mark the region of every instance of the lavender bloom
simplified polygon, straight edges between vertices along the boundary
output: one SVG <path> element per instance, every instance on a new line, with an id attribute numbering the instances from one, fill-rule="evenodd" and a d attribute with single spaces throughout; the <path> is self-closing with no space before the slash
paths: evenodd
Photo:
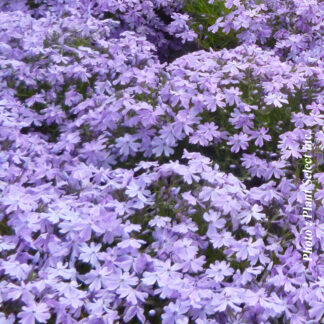
<path id="1" fill-rule="evenodd" d="M 238 134 L 236 134 L 232 137 L 229 138 L 228 144 L 232 146 L 231 149 L 231 151 L 236 153 L 241 150 L 245 150 L 248 146 L 249 145 L 248 143 L 249 139 L 247 135 L 242 133 Z"/>
<path id="2" fill-rule="evenodd" d="M 18 316 L 20 318 L 20 322 L 23 324 L 31 323 L 32 324 L 37 322 L 35 321 L 42 322 L 40 323 L 47 321 L 50 317 L 49 309 L 48 308 L 45 303 L 41 303 L 37 304 L 36 303 L 32 303 L 31 305 L 22 307 L 22 312 L 19 313 Z"/>

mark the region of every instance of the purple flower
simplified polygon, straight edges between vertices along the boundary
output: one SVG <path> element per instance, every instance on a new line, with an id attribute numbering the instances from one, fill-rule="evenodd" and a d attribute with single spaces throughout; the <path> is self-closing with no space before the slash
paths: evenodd
<path id="1" fill-rule="evenodd" d="M 123 272 L 119 269 L 117 269 L 109 276 L 107 276 L 106 281 L 107 289 L 111 290 L 115 290 L 119 288 L 128 288 L 137 285 L 137 284 L 139 280 L 136 276 L 133 275 L 128 272 Z"/>
<path id="2" fill-rule="evenodd" d="M 149 190 L 145 190 L 141 184 L 134 181 L 132 181 L 126 188 L 126 194 L 130 197 L 136 197 L 141 201 L 146 204 L 149 200 L 149 196 L 150 192 Z"/>
<path id="3" fill-rule="evenodd" d="M 111 271 L 107 269 L 109 268 L 104 267 L 100 268 L 100 267 L 95 268 L 97 269 L 92 270 L 83 277 L 83 281 L 88 285 L 90 290 L 93 291 L 99 290 L 99 289 L 108 287 L 110 283 L 110 281 L 109 283 Z"/>
<path id="4" fill-rule="evenodd" d="M 120 298 L 126 298 L 127 301 L 133 305 L 135 305 L 139 303 L 140 302 L 145 302 L 146 298 L 148 297 L 148 293 L 140 291 L 132 287 L 128 286 L 122 286 L 117 290 L 117 294 L 118 292 Z"/>
<path id="5" fill-rule="evenodd" d="M 165 324 L 187 324 L 189 321 L 188 317 L 185 315 L 189 309 L 189 307 L 178 301 L 175 303 L 171 302 L 169 305 L 164 308 L 164 312 L 162 315 L 162 323 Z"/>
<path id="6" fill-rule="evenodd" d="M 82 261 L 87 262 L 96 267 L 99 266 L 98 256 L 98 252 L 99 252 L 101 248 L 101 244 L 97 244 L 97 246 L 95 243 L 91 242 L 89 247 L 87 244 L 83 244 L 80 248 L 80 255 L 79 257 Z"/>
<path id="7" fill-rule="evenodd" d="M 167 157 L 174 153 L 174 150 L 168 145 L 162 139 L 158 137 L 155 137 L 152 142 L 153 150 L 152 150 L 154 154 L 158 157 L 162 155 L 163 154 L 165 154 Z"/>
<path id="8" fill-rule="evenodd" d="M 241 134 L 235 134 L 232 136 L 230 136 L 228 141 L 227 144 L 231 145 L 231 152 L 237 153 L 238 152 L 241 150 L 245 150 L 249 145 L 248 143 L 249 139 L 247 135 L 243 133 L 239 133 Z"/>
<path id="9" fill-rule="evenodd" d="M 239 88 L 235 87 L 236 88 L 232 87 L 229 89 L 225 89 L 226 102 L 231 106 L 235 104 L 234 103 L 238 105 L 240 102 L 240 96 L 242 93 Z"/>
<path id="10" fill-rule="evenodd" d="M 279 107 L 279 108 L 283 106 L 283 104 L 288 104 L 288 101 L 283 94 L 275 93 L 271 94 L 268 94 L 265 98 L 265 103 L 268 105 L 274 105 L 275 107 Z"/>
<path id="11" fill-rule="evenodd" d="M 227 276 L 231 276 L 234 272 L 235 271 L 231 268 L 229 267 L 231 266 L 224 261 L 218 262 L 220 261 L 216 261 L 215 264 L 211 264 L 210 267 L 210 269 L 207 269 L 206 273 L 208 277 L 212 278 L 217 282 L 221 282 Z"/>
<path id="12" fill-rule="evenodd" d="M 244 224 L 249 224 L 252 219 L 252 218 L 258 221 L 259 221 L 265 218 L 265 214 L 263 213 L 259 213 L 263 210 L 262 207 L 256 204 L 254 204 L 251 210 L 245 211 L 241 213 L 241 223 Z"/>
<path id="13" fill-rule="evenodd" d="M 125 134 L 124 136 L 117 139 L 116 142 L 116 148 L 118 148 L 120 153 L 118 153 L 124 157 L 122 158 L 125 158 L 129 156 L 129 155 L 134 156 L 137 151 L 139 150 L 140 146 L 140 144 L 136 142 L 136 138 L 135 138 L 129 134 Z"/>
<path id="14" fill-rule="evenodd" d="M 7 319 L 6 315 L 4 313 L 0 313 L 0 319 L 1 323 L 6 324 L 13 324 L 15 322 L 15 318 L 13 314 L 9 315 Z"/>
<path id="15" fill-rule="evenodd" d="M 196 144 L 198 143 L 203 146 L 207 146 L 214 138 L 219 138 L 221 133 L 217 130 L 219 126 L 215 126 L 214 122 L 211 123 L 207 123 L 200 125 L 199 125 L 197 130 L 190 138 L 190 143 Z"/>
<path id="16" fill-rule="evenodd" d="M 315 301 L 312 305 L 310 310 L 309 313 L 311 318 L 314 318 L 315 321 L 319 321 L 322 317 L 324 313 L 322 302 L 318 301 Z"/>
<path id="17" fill-rule="evenodd" d="M 215 308 L 216 311 L 221 312 L 225 311 L 228 307 L 232 309 L 235 312 L 239 312 L 242 310 L 241 309 L 238 305 L 242 304 L 242 299 L 240 298 L 240 294 L 237 290 L 239 289 L 235 288 L 225 288 L 222 293 L 215 294 L 212 303 Z"/>
<path id="18" fill-rule="evenodd" d="M 208 31 L 210 31 L 214 33 L 216 33 L 218 31 L 219 27 L 223 27 L 223 19 L 225 18 L 221 17 L 216 20 L 216 21 L 212 26 L 208 27 Z M 209 1 L 209 3 L 213 3 L 213 1 Z"/>
<path id="19" fill-rule="evenodd" d="M 33 324 L 37 321 L 41 323 L 45 323 L 51 316 L 50 315 L 48 306 L 44 303 L 36 303 L 34 302 L 30 304 L 22 307 L 22 312 L 19 313 L 18 316 L 20 318 L 20 322 L 23 324 Z"/>
<path id="20" fill-rule="evenodd" d="M 252 139 L 256 139 L 255 143 L 256 145 L 257 146 L 262 147 L 264 143 L 264 141 L 269 141 L 271 140 L 271 136 L 267 134 L 266 133 L 270 130 L 268 129 L 263 128 L 265 127 L 261 127 L 258 131 L 254 131 L 250 132 L 251 136 Z"/>

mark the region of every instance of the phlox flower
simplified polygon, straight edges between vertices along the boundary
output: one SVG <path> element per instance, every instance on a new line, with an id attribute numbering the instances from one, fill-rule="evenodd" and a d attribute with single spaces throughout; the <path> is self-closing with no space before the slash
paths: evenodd
<path id="1" fill-rule="evenodd" d="M 246 237 L 238 242 L 234 243 L 236 244 L 230 248 L 229 253 L 231 253 L 236 252 L 236 256 L 239 260 L 243 260 L 250 259 L 260 254 L 264 246 L 262 239 L 258 239 L 258 240 L 252 243 L 252 238 L 247 239 Z"/>
<path id="2" fill-rule="evenodd" d="M 283 94 L 279 94 L 271 93 L 273 94 L 268 94 L 264 99 L 266 104 L 270 106 L 270 105 L 274 105 L 275 107 L 279 107 L 279 108 L 283 106 L 283 104 L 288 104 L 288 101 Z"/>
<path id="3" fill-rule="evenodd" d="M 312 303 L 311 308 L 309 312 L 311 318 L 314 318 L 315 321 L 319 321 L 322 317 L 324 313 L 323 304 L 323 302 L 321 301 L 314 301 L 314 303 Z"/>
<path id="4" fill-rule="evenodd" d="M 184 238 L 184 239 L 176 241 L 173 247 L 173 252 L 180 260 L 182 259 L 183 260 L 194 259 L 198 251 L 198 247 L 195 244 L 194 245 L 192 240 L 187 238 Z"/>
<path id="5" fill-rule="evenodd" d="M 45 323 L 51 316 L 50 315 L 48 306 L 44 303 L 36 303 L 34 302 L 30 304 L 22 307 L 22 311 L 17 315 L 20 319 L 20 323 L 25 324 L 33 324 L 37 321 L 41 323 Z"/>
<path id="6" fill-rule="evenodd" d="M 49 276 L 49 277 L 53 278 L 60 277 L 64 278 L 66 280 L 74 279 L 75 281 L 76 271 L 75 269 L 71 269 L 69 268 L 67 263 L 65 264 L 61 263 L 63 262 L 59 262 L 54 266 L 52 266 L 48 268 L 47 272 Z"/>
<path id="7" fill-rule="evenodd" d="M 232 146 L 231 148 L 231 152 L 237 153 L 238 152 L 241 150 L 245 150 L 249 145 L 248 143 L 249 139 L 247 135 L 248 134 L 241 133 L 239 134 L 235 134 L 232 136 L 230 136 L 228 141 L 227 144 Z"/>
<path id="8" fill-rule="evenodd" d="M 234 241 L 234 240 L 230 232 L 226 231 L 225 230 L 220 233 L 216 232 L 218 231 L 212 230 L 216 227 L 212 227 L 210 226 L 208 230 L 207 235 L 209 238 L 214 248 L 219 248 L 223 246 L 225 246 L 229 247 Z"/>
<path id="9" fill-rule="evenodd" d="M 142 323 L 144 323 L 145 322 L 144 309 L 138 305 L 133 305 L 131 304 L 130 306 L 126 308 L 125 314 L 123 317 L 123 318 L 126 323 L 136 316 L 138 320 Z M 109 324 L 113 324 L 113 320 L 115 319 L 112 320 L 108 319 L 110 320 Z"/>
<path id="10" fill-rule="evenodd" d="M 226 223 L 226 221 L 223 217 L 222 219 L 220 213 L 219 213 L 212 210 L 208 212 L 205 212 L 203 215 L 203 219 L 206 221 L 211 223 L 211 226 L 210 224 L 209 228 L 214 227 L 218 229 L 223 229 Z"/>
<path id="11" fill-rule="evenodd" d="M 228 307 L 232 309 L 235 312 L 239 312 L 241 311 L 241 307 L 237 306 L 241 304 L 243 300 L 241 299 L 239 295 L 240 295 L 236 290 L 235 288 L 231 289 L 225 288 L 222 293 L 215 294 L 212 303 L 215 308 L 216 311 L 221 312 L 225 311 Z"/>
<path id="12" fill-rule="evenodd" d="M 199 144 L 203 146 L 207 146 L 214 138 L 218 138 L 220 136 L 220 132 L 217 130 L 219 126 L 215 126 L 214 122 L 210 123 L 206 123 L 199 125 L 197 130 L 190 138 L 190 143 L 197 144 L 199 141 Z"/>
<path id="13" fill-rule="evenodd" d="M 230 106 L 234 105 L 234 102 L 237 106 L 241 101 L 240 96 L 242 93 L 239 88 L 235 87 L 236 88 L 232 87 L 229 89 L 225 89 L 225 93 L 226 101 Z"/>
<path id="14" fill-rule="evenodd" d="M 283 160 L 279 160 L 277 161 L 272 161 L 270 162 L 266 171 L 265 177 L 268 179 L 272 178 L 273 175 L 276 179 L 279 179 L 284 176 L 285 172 L 285 168 L 287 167 L 287 162 Z"/>
<path id="15" fill-rule="evenodd" d="M 251 131 L 250 133 L 251 139 L 256 139 L 255 141 L 255 145 L 261 147 L 264 145 L 264 141 L 269 141 L 271 140 L 271 136 L 266 133 L 270 130 L 268 129 L 264 129 L 266 128 L 262 127 L 257 131 Z"/>
<path id="16" fill-rule="evenodd" d="M 12 314 L 7 317 L 4 313 L 1 312 L 0 315 L 0 323 L 5 324 L 14 324 L 15 322 L 15 316 Z"/>
<path id="17" fill-rule="evenodd" d="M 273 314 L 277 315 L 281 314 L 286 311 L 287 311 L 287 305 L 285 299 L 278 297 L 278 295 L 274 292 L 273 291 L 269 297 L 264 299 L 264 308 L 269 309 Z"/>
<path id="18" fill-rule="evenodd" d="M 197 258 L 195 255 L 192 259 L 188 259 L 181 264 L 182 270 L 184 272 L 196 273 L 202 271 L 203 271 L 203 266 L 206 262 L 206 260 L 205 256 L 201 256 Z"/>
<path id="19" fill-rule="evenodd" d="M 155 283 L 160 281 L 160 277 L 158 272 L 151 272 L 145 271 L 143 274 L 143 278 L 141 279 L 144 284 L 150 286 L 155 284 Z"/>
<path id="20" fill-rule="evenodd" d="M 135 305 L 139 303 L 140 302 L 145 302 L 146 298 L 148 297 L 148 293 L 144 292 L 129 286 L 123 286 L 118 289 L 117 290 L 117 294 L 118 292 L 120 298 L 124 298 L 133 305 Z"/>
<path id="21" fill-rule="evenodd" d="M 134 181 L 133 181 L 127 186 L 126 193 L 130 198 L 136 197 L 141 201 L 146 204 L 149 200 L 149 196 L 150 192 L 149 190 L 145 190 L 140 184 L 138 184 Z"/>
<path id="22" fill-rule="evenodd" d="M 298 159 L 302 157 L 302 154 L 299 152 L 301 151 L 298 144 L 294 144 L 294 145 L 289 146 L 289 148 L 285 148 L 281 150 L 282 152 L 281 157 L 286 160 L 288 160 L 290 157 Z"/>
<path id="23" fill-rule="evenodd" d="M 178 301 L 175 303 L 171 302 L 169 305 L 164 308 L 164 312 L 162 315 L 162 323 L 165 324 L 185 324 L 189 323 L 189 318 L 185 315 L 189 309 L 189 307 L 184 304 Z"/>
<path id="24" fill-rule="evenodd" d="M 225 96 L 222 92 L 218 92 L 213 96 L 208 97 L 205 99 L 207 102 L 207 109 L 211 111 L 211 112 L 215 112 L 219 106 L 220 109 L 226 107 L 226 103 L 224 102 Z M 213 92 L 214 92 L 217 90 L 215 89 Z"/>
<path id="25" fill-rule="evenodd" d="M 215 263 L 210 265 L 209 269 L 207 269 L 206 273 L 208 277 L 212 278 L 217 282 L 222 282 L 225 277 L 230 276 L 234 273 L 234 271 L 231 267 L 230 269 L 230 265 L 224 261 L 218 262 L 220 261 L 216 261 Z"/>
<path id="26" fill-rule="evenodd" d="M 11 277 L 15 278 L 19 280 L 25 280 L 27 277 L 31 269 L 31 266 L 25 263 L 20 264 L 18 261 L 12 260 L 10 257 L 8 261 L 2 261 L 1 264 L 3 270 Z"/>
<path id="27" fill-rule="evenodd" d="M 5 213 L 9 213 L 18 209 L 26 211 L 31 211 L 36 209 L 38 205 L 36 201 L 32 197 L 31 195 L 25 192 L 24 188 L 20 187 L 16 185 L 12 185 L 8 186 L 8 192 L 6 195 L 6 200 L 4 201 L 4 205 L 8 206 Z"/>
<path id="28" fill-rule="evenodd" d="M 130 248 L 139 249 L 142 245 L 146 243 L 145 241 L 133 238 L 128 238 L 130 239 L 126 239 L 119 243 L 118 242 L 118 247 L 123 248 Z"/>
<path id="29" fill-rule="evenodd" d="M 214 33 L 216 33 L 218 31 L 219 27 L 223 27 L 223 22 L 224 18 L 223 17 L 219 17 L 216 21 L 212 26 L 208 27 L 208 31 L 210 31 Z M 215 1 L 213 0 L 209 0 L 209 3 L 211 4 Z"/>
<path id="30" fill-rule="evenodd" d="M 168 145 L 167 145 L 165 141 L 158 137 L 154 137 L 153 141 L 152 142 L 153 149 L 152 150 L 154 154 L 158 157 L 162 155 L 163 154 L 165 154 L 167 157 L 174 153 L 174 149 Z"/>
<path id="31" fill-rule="evenodd" d="M 167 282 L 171 280 L 182 278 L 182 273 L 177 271 L 181 269 L 181 265 L 177 263 L 171 264 L 171 260 L 167 258 L 167 260 L 163 262 L 159 260 L 156 260 L 155 264 L 155 268 L 162 283 L 163 282 Z"/>
<path id="32" fill-rule="evenodd" d="M 258 221 L 259 221 L 265 218 L 265 214 L 263 213 L 259 213 L 263 210 L 262 207 L 256 204 L 254 204 L 251 210 L 248 210 L 241 213 L 241 223 L 244 224 L 249 224 L 252 219 L 252 218 Z"/>
<path id="33" fill-rule="evenodd" d="M 191 168 L 184 165 L 178 165 L 180 166 L 176 166 L 176 173 L 180 174 L 183 178 L 186 183 L 191 184 L 194 182 L 200 181 L 199 180 L 199 176 L 197 171 Z"/>
<path id="34" fill-rule="evenodd" d="M 205 202 L 209 200 L 213 197 L 213 193 L 215 192 L 213 187 L 205 186 L 201 189 L 201 190 L 199 194 L 199 198 L 201 202 L 202 201 Z"/>
<path id="35" fill-rule="evenodd" d="M 34 298 L 34 296 L 31 291 L 32 287 L 31 283 L 24 284 L 26 283 L 22 282 L 18 285 L 17 285 L 10 283 L 7 286 L 8 290 L 7 291 L 7 296 L 5 296 L 5 299 L 14 300 L 12 301 L 16 300 L 21 299 L 24 303 L 29 304 L 33 302 Z"/>
<path id="36" fill-rule="evenodd" d="M 139 280 L 137 277 L 132 274 L 128 272 L 123 272 L 119 269 L 116 269 L 111 275 L 106 278 L 106 283 L 108 291 L 109 290 L 115 290 L 122 287 L 125 288 L 131 287 L 137 285 Z"/>
<path id="37" fill-rule="evenodd" d="M 164 228 L 168 226 L 167 223 L 168 225 L 171 221 L 171 218 L 169 217 L 164 217 L 156 215 L 153 219 L 149 221 L 149 226 L 153 227 L 156 226 L 162 228 Z"/>
<path id="38" fill-rule="evenodd" d="M 288 275 L 283 273 L 283 269 L 280 267 L 276 267 L 276 269 L 277 275 L 275 275 L 271 278 L 270 278 L 268 282 L 273 285 L 279 287 L 283 287 L 283 289 L 289 293 L 289 292 L 293 292 L 297 289 L 292 285 L 292 283 Z"/>
<path id="39" fill-rule="evenodd" d="M 174 135 L 177 139 L 182 139 L 184 136 L 184 134 L 187 135 L 191 134 L 193 131 L 192 125 L 196 124 L 199 119 L 199 118 L 193 115 L 190 115 L 187 111 L 183 110 L 180 110 L 176 117 L 176 121 L 172 124 L 173 127 L 172 131 Z"/>
<path id="40" fill-rule="evenodd" d="M 108 268 L 104 267 L 98 267 L 85 275 L 84 275 L 82 280 L 88 285 L 89 285 L 89 289 L 92 291 L 96 291 L 102 288 L 106 288 L 108 285 L 109 277 L 111 273 L 111 272 Z"/>
<path id="41" fill-rule="evenodd" d="M 82 304 L 82 298 L 84 298 L 86 294 L 87 293 L 78 289 L 81 286 L 74 280 L 67 282 L 62 281 L 57 283 L 57 286 L 60 292 L 60 295 L 63 295 L 68 304 L 68 300 L 70 300 L 70 304 L 75 308 L 80 307 L 78 306 Z"/>
<path id="42" fill-rule="evenodd" d="M 189 192 L 184 192 L 182 195 L 182 197 L 186 200 L 187 200 L 190 205 L 195 206 L 197 203 L 197 201 L 195 197 Z"/>
<path id="43" fill-rule="evenodd" d="M 129 155 L 134 156 L 137 151 L 139 150 L 140 146 L 140 144 L 136 142 L 137 139 L 133 136 L 129 134 L 125 134 L 124 136 L 117 139 L 116 142 L 116 148 L 120 149 L 119 150 L 119 154 L 123 156 L 125 158 L 129 156 Z"/>
<path id="44" fill-rule="evenodd" d="M 176 137 L 175 139 L 172 129 L 173 130 L 171 125 L 169 125 L 162 128 L 159 133 L 160 133 L 160 138 L 165 141 L 166 144 L 170 146 L 175 146 L 176 141 Z"/>
<path id="45" fill-rule="evenodd" d="M 87 262 L 96 267 L 100 265 L 98 257 L 98 254 L 101 248 L 101 244 L 95 244 L 93 241 L 92 243 L 91 241 L 90 246 L 86 244 L 85 243 L 80 246 L 80 255 L 79 257 L 82 261 Z"/>
<path id="46" fill-rule="evenodd" d="M 235 107 L 234 112 L 231 113 L 231 118 L 228 119 L 231 124 L 233 124 L 236 129 L 242 128 L 244 132 L 250 133 L 253 132 L 249 129 L 252 128 L 253 128 L 253 119 L 256 117 L 252 114 L 249 114 L 243 113 L 236 108 Z"/>
<path id="47" fill-rule="evenodd" d="M 252 281 L 254 279 L 263 271 L 264 267 L 260 266 L 255 266 L 257 267 L 249 267 L 245 269 L 245 270 L 240 277 L 240 279 L 243 285 L 247 284 L 247 283 Z M 261 291 L 263 290 L 261 289 L 260 289 Z"/>

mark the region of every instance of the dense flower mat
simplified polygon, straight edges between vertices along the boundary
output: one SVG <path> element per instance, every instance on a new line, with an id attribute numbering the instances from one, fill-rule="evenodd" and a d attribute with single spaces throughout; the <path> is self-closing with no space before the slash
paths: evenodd
<path id="1" fill-rule="evenodd" d="M 324 158 L 324 53 L 323 48 L 324 2 L 312 0 L 259 1 L 167 0 L 3 0 L 0 5 L 0 289 L 0 323 L 91 323 L 148 323 L 181 324 L 322 323 L 324 314 Z"/>

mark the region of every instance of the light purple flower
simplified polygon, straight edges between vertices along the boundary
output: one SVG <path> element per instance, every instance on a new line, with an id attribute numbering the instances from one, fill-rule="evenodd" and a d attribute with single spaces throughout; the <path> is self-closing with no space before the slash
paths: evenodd
<path id="1" fill-rule="evenodd" d="M 49 309 L 45 303 L 31 303 L 30 305 L 22 307 L 22 312 L 19 313 L 18 316 L 20 318 L 20 322 L 23 324 L 33 324 L 37 321 L 41 323 L 45 323 L 51 316 L 50 317 Z"/>
<path id="2" fill-rule="evenodd" d="M 243 133 L 239 133 L 241 134 L 234 134 L 234 135 L 229 137 L 229 141 L 227 143 L 232 146 L 231 148 L 231 152 L 237 153 L 238 152 L 241 150 L 246 150 L 249 145 L 248 143 L 249 139 L 247 135 Z"/>

